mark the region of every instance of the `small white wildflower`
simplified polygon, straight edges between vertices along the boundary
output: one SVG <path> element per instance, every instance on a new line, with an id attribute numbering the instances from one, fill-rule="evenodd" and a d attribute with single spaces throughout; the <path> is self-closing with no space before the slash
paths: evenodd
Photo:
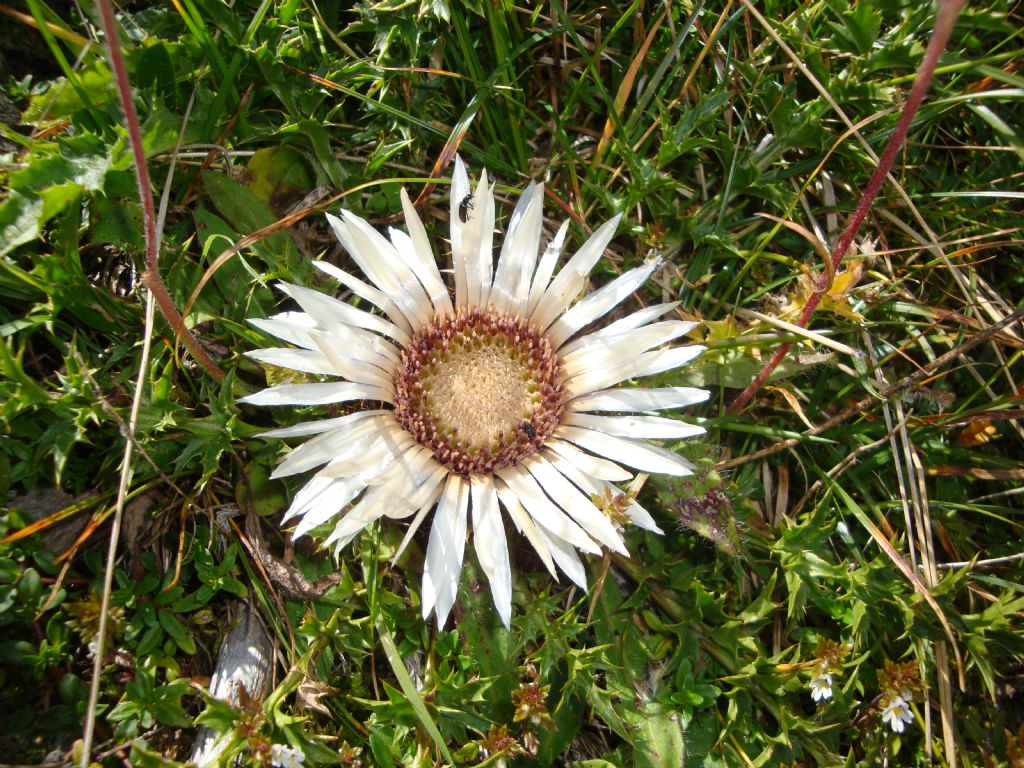
<path id="1" fill-rule="evenodd" d="M 901 696 L 896 696 L 886 705 L 882 712 L 882 719 L 883 723 L 888 723 L 894 733 L 903 733 L 906 724 L 913 722 L 914 716 L 906 700 Z"/>
<path id="2" fill-rule="evenodd" d="M 825 672 L 811 679 L 810 684 L 811 694 L 813 701 L 820 702 L 832 698 L 832 674 Z"/>
<path id="3" fill-rule="evenodd" d="M 271 748 L 271 757 L 272 765 L 276 768 L 302 768 L 305 757 L 301 750 L 278 744 L 273 744 Z"/>

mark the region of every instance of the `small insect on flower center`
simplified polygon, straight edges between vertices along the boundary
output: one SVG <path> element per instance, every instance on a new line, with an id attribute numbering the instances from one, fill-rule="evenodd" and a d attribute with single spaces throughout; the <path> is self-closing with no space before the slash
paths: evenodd
<path id="1" fill-rule="evenodd" d="M 464 475 L 489 472 L 514 463 L 537 451 L 559 423 L 564 407 L 561 364 L 546 338 L 520 319 L 477 308 L 462 308 L 454 315 L 442 315 L 417 333 L 403 353 L 401 363 L 395 375 L 395 415 L 400 424 L 423 445 L 431 449 L 439 462 L 453 472 Z"/>

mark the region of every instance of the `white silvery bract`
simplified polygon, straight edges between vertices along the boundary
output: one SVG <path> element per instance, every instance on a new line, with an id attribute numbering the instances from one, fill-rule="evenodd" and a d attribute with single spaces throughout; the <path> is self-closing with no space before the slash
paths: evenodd
<path id="1" fill-rule="evenodd" d="M 338 551 L 378 518 L 411 519 L 400 552 L 433 511 L 421 593 L 423 617 L 434 611 L 442 628 L 456 599 L 468 527 L 500 617 L 507 627 L 511 617 L 511 573 L 503 512 L 534 548 L 553 577 L 557 567 L 584 589 L 587 577 L 576 550 L 598 555 L 603 547 L 627 555 L 618 524 L 625 521 L 661 533 L 650 514 L 612 484 L 632 479 L 630 470 L 680 476 L 692 473 L 689 462 L 647 439 L 686 439 L 705 430 L 673 418 L 635 413 L 676 409 L 706 400 L 708 392 L 690 387 L 622 388 L 625 381 L 680 368 L 702 352 L 700 345 L 665 346 L 688 333 L 694 324 L 667 318 L 678 302 L 645 307 L 590 334 L 578 335 L 642 286 L 659 264 L 649 260 L 574 303 L 616 231 L 620 215 L 605 223 L 557 270 L 569 222 L 541 249 L 543 185 L 530 183 L 513 211 L 496 266 L 492 256 L 496 202 L 485 170 L 474 191 L 461 160 L 456 157 L 450 204 L 454 300 L 445 284 L 422 222 L 403 189 L 401 195 L 407 231 L 389 229 L 389 240 L 351 211 L 327 219 L 366 280 L 321 261 L 316 266 L 362 300 L 359 308 L 317 291 L 284 282 L 277 286 L 301 307 L 252 324 L 291 345 L 250 352 L 255 360 L 323 378 L 319 383 L 282 384 L 242 399 L 254 405 L 316 406 L 376 402 L 381 406 L 267 432 L 266 438 L 312 438 L 290 451 L 273 474 L 277 478 L 318 470 L 296 495 L 284 519 L 297 521 L 296 537 L 331 522 L 335 525 L 323 543 Z M 616 515 L 594 500 L 617 498 L 622 508 Z"/>

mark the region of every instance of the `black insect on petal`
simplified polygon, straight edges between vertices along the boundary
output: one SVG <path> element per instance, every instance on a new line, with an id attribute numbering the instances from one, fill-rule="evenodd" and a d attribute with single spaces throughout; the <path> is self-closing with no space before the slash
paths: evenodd
<path id="1" fill-rule="evenodd" d="M 470 213 L 474 206 L 474 204 L 471 193 L 467 193 L 460 203 L 458 209 L 459 218 L 462 223 L 466 223 L 469 221 Z"/>

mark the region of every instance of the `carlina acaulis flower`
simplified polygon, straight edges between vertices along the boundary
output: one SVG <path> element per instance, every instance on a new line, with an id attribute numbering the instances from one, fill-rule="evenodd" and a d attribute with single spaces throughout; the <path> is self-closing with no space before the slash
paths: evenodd
<path id="1" fill-rule="evenodd" d="M 686 335 L 694 324 L 669 317 L 678 301 L 645 307 L 593 332 L 579 335 L 642 286 L 660 264 L 651 259 L 577 300 L 619 226 L 620 215 L 605 223 L 558 269 L 568 229 L 566 221 L 542 249 L 543 184 L 530 183 L 514 209 L 496 263 L 493 254 L 495 202 L 486 170 L 473 190 L 461 159 L 456 157 L 449 212 L 454 297 L 445 284 L 424 226 L 404 190 L 400 191 L 407 230 L 390 229 L 387 238 L 349 210 L 327 220 L 366 280 L 321 261 L 316 266 L 376 311 L 368 311 L 302 286 L 281 282 L 278 287 L 301 308 L 250 322 L 289 345 L 248 353 L 265 364 L 324 378 L 314 383 L 282 383 L 242 399 L 254 405 L 329 406 L 376 403 L 381 405 L 268 432 L 265 437 L 311 437 L 284 457 L 273 477 L 316 471 L 293 500 L 284 520 L 297 519 L 296 537 L 333 522 L 324 542 L 338 552 L 364 528 L 382 517 L 411 520 L 399 554 L 428 515 L 433 513 L 421 593 L 423 617 L 435 613 L 442 628 L 456 598 L 471 515 L 473 545 L 504 625 L 511 620 L 511 570 L 502 509 L 555 577 L 557 567 L 584 590 L 587 577 L 576 550 L 598 555 L 603 547 L 627 555 L 621 535 L 623 521 L 661 533 L 651 514 L 614 484 L 632 479 L 632 472 L 691 475 L 692 464 L 648 439 L 677 440 L 704 433 L 702 428 L 670 417 L 632 414 L 677 409 L 706 400 L 707 391 L 690 387 L 621 388 L 623 382 L 680 368 L 701 353 L 702 346 L 670 344 Z M 611 513 L 594 499 L 618 499 L 622 504 Z"/>

